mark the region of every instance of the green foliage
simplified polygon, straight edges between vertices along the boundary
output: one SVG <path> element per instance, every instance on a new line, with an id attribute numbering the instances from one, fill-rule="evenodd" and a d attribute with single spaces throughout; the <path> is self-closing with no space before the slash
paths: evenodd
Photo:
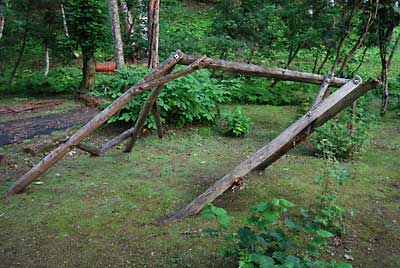
<path id="1" fill-rule="evenodd" d="M 225 135 L 239 137 L 244 135 L 248 133 L 249 131 L 250 125 L 251 123 L 250 118 L 243 114 L 240 108 L 241 107 L 236 107 L 233 111 L 227 112 L 224 114 L 223 118 L 225 127 L 224 128 Z"/>
<path id="2" fill-rule="evenodd" d="M 324 228 L 338 235 L 343 235 L 346 231 L 343 223 L 345 216 L 349 214 L 347 209 L 339 205 L 337 201 L 337 194 L 340 188 L 350 177 L 346 169 L 338 162 L 329 156 L 329 151 L 325 155 L 323 171 L 322 175 L 315 178 L 315 181 L 318 186 L 320 191 L 319 202 L 316 206 L 317 207 L 310 210 L 315 216 L 316 214 L 314 221 L 319 224 Z"/>
<path id="3" fill-rule="evenodd" d="M 308 214 L 305 210 L 301 210 L 294 216 L 298 219 L 302 219 L 297 222 L 288 217 L 289 210 L 293 208 L 294 204 L 284 199 L 275 199 L 269 201 L 260 203 L 255 205 L 250 208 L 251 216 L 246 219 L 245 224 L 236 231 L 233 231 L 230 222 L 230 218 L 225 210 L 211 205 L 202 211 L 202 215 L 207 219 L 218 221 L 218 227 L 206 231 L 216 234 L 222 234 L 226 242 L 226 246 L 222 249 L 222 253 L 227 257 L 232 257 L 236 259 L 240 268 L 287 268 L 291 267 L 295 268 L 328 267 L 332 268 L 347 267 L 352 267 L 350 264 L 338 262 L 332 260 L 328 262 L 320 259 L 321 252 L 327 247 L 327 238 L 335 236 L 330 232 L 320 228 L 320 224 L 310 219 Z"/>
<path id="4" fill-rule="evenodd" d="M 229 93 L 224 86 L 219 83 L 216 79 L 209 79 L 210 73 L 206 70 L 202 70 L 193 74 L 182 77 L 165 85 L 163 90 L 160 94 L 157 102 L 159 107 L 161 117 L 163 122 L 170 123 L 180 127 L 186 124 L 196 122 L 202 122 L 213 123 L 219 113 L 219 109 L 218 104 L 229 101 Z M 107 96 L 114 99 L 122 95 L 121 88 L 125 88 L 138 82 L 148 70 L 145 68 L 131 68 L 118 71 L 118 77 L 108 81 L 103 80 L 97 87 L 97 95 Z M 147 98 L 149 91 L 147 91 L 135 98 L 130 102 L 112 118 L 109 122 L 121 121 L 130 122 L 135 122 L 138 116 L 140 110 Z M 152 116 L 147 119 L 146 124 L 148 128 L 155 128 L 154 118 Z"/>
<path id="5" fill-rule="evenodd" d="M 362 101 L 360 101 L 357 106 L 356 114 L 355 114 L 354 118 L 351 109 L 346 110 L 333 119 L 329 121 L 315 131 L 311 138 L 312 143 L 320 155 L 329 152 L 333 157 L 340 158 L 349 158 L 354 156 L 355 154 L 364 152 L 364 151 L 370 140 L 370 135 L 369 133 L 370 129 L 374 127 L 375 116 L 374 116 L 367 112 L 363 105 Z M 352 130 L 352 121 L 354 125 Z"/>
<path id="6" fill-rule="evenodd" d="M 79 85 L 79 81 L 81 77 L 81 72 L 78 68 L 68 67 L 59 67 L 50 70 L 47 78 L 44 76 L 43 71 L 39 71 L 32 73 L 26 73 L 19 79 L 15 82 L 13 88 L 13 92 L 16 93 L 28 95 L 43 94 L 63 94 L 67 93 L 70 94 L 74 92 Z"/>
<path id="7" fill-rule="evenodd" d="M 95 0 L 72 0 L 67 2 L 65 8 L 67 20 L 71 38 L 77 46 L 80 46 L 84 50 L 94 52 L 101 42 L 104 41 L 104 33 L 109 31 L 105 26 L 106 16 L 106 11 L 104 7 L 103 1 Z"/>
<path id="8" fill-rule="evenodd" d="M 311 92 L 315 91 L 313 86 L 290 82 L 281 82 L 271 89 L 271 81 L 264 78 L 236 78 L 223 81 L 231 93 L 231 97 L 232 101 L 237 103 L 254 104 L 286 105 L 299 105 L 310 101 Z"/>

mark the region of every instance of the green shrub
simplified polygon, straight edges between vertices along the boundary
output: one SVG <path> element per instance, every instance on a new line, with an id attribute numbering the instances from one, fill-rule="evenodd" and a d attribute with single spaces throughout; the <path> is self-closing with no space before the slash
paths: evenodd
<path id="1" fill-rule="evenodd" d="M 224 86 L 215 79 L 210 79 L 210 74 L 208 70 L 200 70 L 198 72 L 185 76 L 166 84 L 157 101 L 159 108 L 162 122 L 170 123 L 175 125 L 181 127 L 188 123 L 199 122 L 213 123 L 219 113 L 219 104 L 229 101 L 229 93 Z M 118 71 L 118 75 L 116 79 L 104 80 L 96 86 L 97 90 L 97 95 L 107 96 L 113 99 L 118 97 L 122 94 L 121 89 L 133 85 L 143 78 L 148 69 L 145 68 L 132 68 Z M 121 109 L 118 113 L 109 120 L 109 122 L 123 121 L 128 122 L 135 122 L 141 109 L 147 98 L 149 92 L 148 90 L 135 98 Z M 151 128 L 155 128 L 154 118 L 151 115 L 146 122 L 147 127 Z"/>
<path id="2" fill-rule="evenodd" d="M 364 152 L 366 145 L 369 144 L 370 138 L 370 129 L 374 127 L 375 117 L 367 112 L 363 106 L 361 100 L 357 106 L 356 115 L 354 119 L 354 129 L 351 134 L 350 127 L 352 120 L 353 122 L 353 117 L 351 109 L 346 110 L 333 119 L 332 119 L 316 130 L 315 132 L 311 137 L 311 142 L 321 156 L 326 150 L 331 153 L 333 157 L 345 159 L 344 158 L 352 158 L 355 154 Z"/>
<path id="3" fill-rule="evenodd" d="M 298 105 L 304 103 L 306 98 L 308 102 L 311 97 L 312 98 L 313 86 L 290 82 L 279 82 L 273 87 L 271 87 L 271 81 L 264 78 L 236 78 L 230 86 L 231 100 L 237 103 L 258 104 L 281 105 Z"/>
<path id="4" fill-rule="evenodd" d="M 285 267 L 302 268 L 321 267 L 340 268 L 351 267 L 351 265 L 346 263 L 339 263 L 333 260 L 328 262 L 320 259 L 320 254 L 327 246 L 327 238 L 335 236 L 331 233 L 321 228 L 319 223 L 311 219 L 307 211 L 303 210 L 298 211 L 294 216 L 297 220 L 295 221 L 288 217 L 288 210 L 295 206 L 294 204 L 284 199 L 272 199 L 271 201 L 263 202 L 255 205 L 250 208 L 251 216 L 246 219 L 244 225 L 236 231 L 232 230 L 230 218 L 225 210 L 211 205 L 202 211 L 202 216 L 210 220 L 215 220 L 219 223 L 217 228 L 210 228 L 205 231 L 212 233 L 223 235 L 227 245 L 221 250 L 225 256 L 233 258 L 238 261 L 238 268 L 272 268 Z"/>
<path id="5" fill-rule="evenodd" d="M 78 88 L 81 78 L 81 70 L 77 68 L 71 67 L 59 67 L 50 70 L 47 78 L 44 76 L 43 71 L 39 71 L 31 73 L 23 74 L 20 78 L 16 80 L 13 86 L 13 93 L 19 93 L 28 95 L 33 94 L 70 94 L 74 92 Z"/>
<path id="6" fill-rule="evenodd" d="M 225 135 L 239 137 L 244 135 L 248 133 L 249 132 L 250 124 L 250 118 L 243 114 L 240 108 L 241 107 L 236 107 L 233 111 L 227 112 L 225 113 L 223 117 L 224 131 Z"/>

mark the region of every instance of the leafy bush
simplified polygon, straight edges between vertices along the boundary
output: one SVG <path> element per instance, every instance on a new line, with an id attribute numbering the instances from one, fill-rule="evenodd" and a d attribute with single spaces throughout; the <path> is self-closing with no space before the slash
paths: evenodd
<path id="1" fill-rule="evenodd" d="M 264 78 L 236 78 L 230 84 L 231 100 L 238 103 L 259 104 L 282 105 L 298 105 L 309 99 L 311 95 L 310 93 L 313 89 L 313 86 L 307 85 L 301 85 L 297 83 L 287 82 L 278 82 L 275 87 L 271 87 L 271 81 Z"/>
<path id="2" fill-rule="evenodd" d="M 284 199 L 272 199 L 271 201 L 263 202 L 255 205 L 250 208 L 251 216 L 247 218 L 243 227 L 239 228 L 236 232 L 232 231 L 229 216 L 225 210 L 211 205 L 202 211 L 203 217 L 219 222 L 218 228 L 210 228 L 206 230 L 211 233 L 224 235 L 226 246 L 222 249 L 222 253 L 227 257 L 234 257 L 238 262 L 238 268 L 256 268 L 260 267 L 265 268 L 291 267 L 301 268 L 322 267 L 339 268 L 351 267 L 351 265 L 343 262 L 327 261 L 320 260 L 320 253 L 327 245 L 326 239 L 334 236 L 332 233 L 320 228 L 320 224 L 314 220 L 310 220 L 308 212 L 304 210 L 300 210 L 295 216 L 298 222 L 291 220 L 288 215 L 288 209 L 292 208 L 294 204 Z"/>
<path id="3" fill-rule="evenodd" d="M 73 93 L 78 87 L 81 77 L 81 72 L 78 68 L 70 67 L 59 67 L 50 70 L 47 78 L 44 76 L 43 71 L 39 71 L 31 73 L 25 74 L 13 84 L 13 93 L 34 94 L 58 94 Z"/>
<path id="4" fill-rule="evenodd" d="M 250 118 L 243 114 L 240 108 L 241 107 L 236 107 L 233 111 L 227 112 L 225 113 L 223 118 L 224 120 L 224 126 L 225 124 L 224 130 L 225 134 L 229 136 L 233 136 L 237 137 L 242 136 L 248 133 L 249 132 L 250 124 Z"/>
<path id="5" fill-rule="evenodd" d="M 317 150 L 319 154 L 329 151 L 335 158 L 348 158 L 353 156 L 358 153 L 362 153 L 370 140 L 370 135 L 369 133 L 370 129 L 374 127 L 375 116 L 367 113 L 361 99 L 357 108 L 354 120 L 354 129 L 351 133 L 350 126 L 353 120 L 353 116 L 351 110 L 349 109 L 339 114 L 336 118 L 332 119 L 316 130 L 311 139 L 312 144 Z"/>
<path id="6" fill-rule="evenodd" d="M 217 117 L 219 113 L 219 109 L 218 104 L 229 101 L 229 93 L 224 86 L 219 83 L 216 79 L 210 79 L 210 73 L 206 70 L 202 70 L 193 74 L 185 76 L 166 84 L 157 101 L 159 108 L 162 121 L 181 127 L 188 123 L 197 122 L 205 122 L 212 123 Z M 145 68 L 133 68 L 118 71 L 118 75 L 115 79 L 103 80 L 96 86 L 97 90 L 97 95 L 107 96 L 114 99 L 122 95 L 121 89 L 137 83 L 144 76 L 147 71 Z M 140 110 L 147 98 L 149 92 L 148 90 L 135 98 L 121 109 L 116 115 L 111 118 L 109 122 L 121 121 L 130 122 L 136 121 Z M 147 119 L 146 124 L 148 128 L 155 128 L 154 118 L 152 116 Z"/>

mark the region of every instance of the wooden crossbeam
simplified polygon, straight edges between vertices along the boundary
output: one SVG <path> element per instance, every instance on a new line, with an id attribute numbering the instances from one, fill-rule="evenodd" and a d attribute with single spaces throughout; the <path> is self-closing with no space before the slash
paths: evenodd
<path id="1" fill-rule="evenodd" d="M 207 60 L 209 64 L 208 68 L 238 73 L 251 76 L 255 76 L 272 78 L 289 81 L 308 83 L 320 85 L 324 80 L 324 76 L 316 74 L 296 71 L 285 69 L 279 68 L 265 67 L 252 64 L 248 64 L 235 62 L 217 59 L 208 58 Z M 197 60 L 202 56 L 187 55 L 186 53 L 178 64 L 189 65 Z M 350 80 L 336 77 L 332 77 L 330 84 L 333 87 L 339 87 L 347 83 Z"/>

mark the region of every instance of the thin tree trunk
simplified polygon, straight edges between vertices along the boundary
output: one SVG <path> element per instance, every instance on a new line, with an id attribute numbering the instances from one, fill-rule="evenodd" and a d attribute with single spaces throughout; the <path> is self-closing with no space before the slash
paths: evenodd
<path id="1" fill-rule="evenodd" d="M 340 68 L 337 76 L 341 76 L 347 66 L 349 61 L 357 50 L 361 47 L 370 30 L 372 25 L 375 20 L 378 11 L 379 5 L 379 0 L 376 0 L 376 5 L 375 9 L 371 11 L 368 19 L 366 23 L 365 28 L 363 32 L 360 36 L 356 43 L 353 47 L 346 55 L 344 59 Z"/>
<path id="2" fill-rule="evenodd" d="M 50 65 L 49 52 L 49 48 L 47 43 L 45 46 L 45 69 L 44 76 L 47 77 L 49 72 Z"/>
<path id="3" fill-rule="evenodd" d="M 63 3 L 60 3 L 60 8 L 62 16 L 64 32 L 64 35 L 69 39 L 70 37 L 67 23 L 66 18 L 65 12 L 64 5 Z"/>
<path id="4" fill-rule="evenodd" d="M 390 55 L 389 58 L 387 65 L 388 73 L 390 70 L 390 68 L 394 58 L 396 52 L 400 44 L 400 34 L 399 34 L 396 39 L 395 43 L 393 47 Z"/>
<path id="5" fill-rule="evenodd" d="M 296 48 L 295 47 L 294 51 L 292 47 L 290 47 L 289 52 L 288 59 L 286 64 L 284 68 L 284 69 L 288 69 L 290 65 L 296 57 L 300 49 L 300 44 L 298 44 Z M 280 81 L 278 80 L 274 80 L 271 85 L 270 87 L 272 88 Z"/>
<path id="6" fill-rule="evenodd" d="M 79 87 L 80 91 L 85 91 L 93 89 L 95 84 L 95 67 L 96 63 L 93 50 L 85 48 L 82 48 L 83 71 L 83 75 L 82 80 Z"/>
<path id="7" fill-rule="evenodd" d="M 0 14 L 0 39 L 2 38 L 4 26 L 5 24 L 5 15 L 1 13 Z M 2 7 L 1 3 L 0 5 L 0 9 Z"/>
<path id="8" fill-rule="evenodd" d="M 149 68 L 154 68 L 158 66 L 159 60 L 158 52 L 159 36 L 159 5 L 160 1 L 158 0 L 150 0 L 149 3 L 149 16 L 148 14 L 149 22 L 148 28 L 149 38 L 149 45 L 148 43 L 149 49 L 148 47 L 149 53 L 149 60 L 148 64 Z"/>
<path id="9" fill-rule="evenodd" d="M 134 37 L 134 33 L 135 31 L 133 18 L 128 6 L 126 0 L 120 0 L 120 2 L 121 10 L 124 15 L 124 25 L 125 33 L 129 40 L 130 53 L 129 54 L 132 61 L 134 64 L 136 61 L 135 46 Z"/>
<path id="10" fill-rule="evenodd" d="M 60 3 L 60 7 L 62 18 L 63 24 L 64 34 L 67 39 L 70 39 L 70 37 L 67 22 L 65 13 L 64 4 L 62 3 Z M 79 57 L 80 57 L 78 52 L 74 51 L 74 50 L 71 46 L 71 51 L 75 59 L 79 59 Z"/>
<path id="11" fill-rule="evenodd" d="M 147 43 L 148 41 L 148 12 L 145 11 L 149 8 L 145 5 L 144 0 L 137 0 L 138 16 L 139 21 L 138 25 L 139 31 L 139 35 L 143 42 L 143 43 Z M 146 59 L 148 55 L 147 54 L 148 52 L 145 46 L 141 46 L 138 53 L 141 59 Z"/>
<path id="12" fill-rule="evenodd" d="M 9 78 L 8 85 L 8 89 L 11 93 L 12 88 L 13 80 L 15 76 L 17 70 L 22 60 L 23 55 L 25 51 L 26 45 L 27 34 L 28 30 L 27 29 L 27 25 L 25 25 L 25 28 L 22 41 L 21 48 L 19 52 L 17 60 L 11 73 Z M 26 21 L 25 23 L 27 24 L 28 22 Z"/>
<path id="13" fill-rule="evenodd" d="M 328 49 L 326 52 L 325 56 L 320 65 L 317 71 L 317 74 L 320 74 L 323 68 L 327 62 L 331 53 L 331 49 Z"/>
<path id="14" fill-rule="evenodd" d="M 117 0 L 109 0 L 109 10 L 111 29 L 113 38 L 114 48 L 114 52 L 116 64 L 116 69 L 120 69 L 125 65 L 123 47 L 120 28 L 120 21 L 119 16 L 118 5 Z"/>
<path id="15" fill-rule="evenodd" d="M 318 49 L 315 57 L 313 66 L 312 73 L 315 73 L 318 63 L 319 60 L 320 50 Z"/>
<path id="16" fill-rule="evenodd" d="M 352 76 L 354 76 L 354 73 L 355 75 L 363 64 L 365 60 L 365 57 L 367 53 L 368 49 L 368 47 L 365 47 L 364 51 L 363 52 L 361 60 L 359 64 L 352 73 Z"/>

